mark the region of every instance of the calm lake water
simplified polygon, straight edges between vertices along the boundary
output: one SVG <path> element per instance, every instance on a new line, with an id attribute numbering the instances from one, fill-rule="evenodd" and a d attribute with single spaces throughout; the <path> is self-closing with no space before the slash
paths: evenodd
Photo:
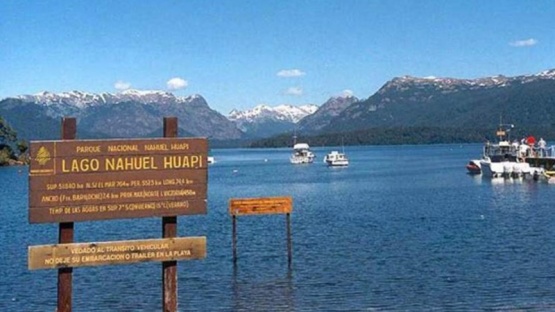
<path id="1" fill-rule="evenodd" d="M 345 147 L 352 164 L 346 168 L 327 168 L 321 161 L 330 148 L 316 148 L 317 161 L 310 165 L 291 165 L 288 161 L 290 149 L 246 149 L 212 150 L 217 162 L 209 167 L 208 215 L 178 218 L 179 236 L 207 236 L 207 259 L 178 262 L 179 310 L 187 311 L 398 311 L 555 310 L 555 185 L 529 181 L 491 180 L 467 175 L 464 167 L 468 160 L 479 156 L 481 145 L 428 145 L 422 146 Z M 28 185 L 27 168 L 0 168 L 1 201 L 0 218 L 0 311 L 54 311 L 56 306 L 56 270 L 27 271 L 27 246 L 57 243 L 57 224 L 28 224 Z M 161 311 L 161 264 L 152 262 L 139 264 L 75 268 L 73 276 L 73 311 Z M 233 266 L 231 244 L 231 219 L 228 213 L 228 200 L 235 197 L 283 196 L 291 195 L 295 204 L 292 215 L 293 263 L 288 269 L 284 216 L 248 216 L 238 218 L 238 264 Z M 159 218 L 75 223 L 75 242 L 83 242 L 160 238 L 161 222 Z"/>

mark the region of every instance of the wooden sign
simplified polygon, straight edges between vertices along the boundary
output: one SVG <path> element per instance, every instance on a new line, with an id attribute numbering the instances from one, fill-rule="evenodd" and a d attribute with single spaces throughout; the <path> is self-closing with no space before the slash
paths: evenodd
<path id="1" fill-rule="evenodd" d="M 264 198 L 238 198 L 230 200 L 229 211 L 230 214 L 235 216 L 248 215 L 271 214 L 289 214 L 292 210 L 292 197 L 266 197 Z"/>
<path id="2" fill-rule="evenodd" d="M 62 222 L 130 218 L 200 214 L 206 214 L 207 182 L 207 162 L 208 144 L 206 139 L 196 138 L 160 138 L 154 139 L 104 140 L 72 140 L 31 142 L 30 148 L 29 209 L 29 223 Z"/>
<path id="3" fill-rule="evenodd" d="M 184 237 L 182 238 L 174 238 L 139 240 L 105 242 L 91 243 L 80 243 L 62 244 L 30 246 L 28 254 L 28 265 L 30 270 L 45 269 L 54 269 L 72 267 L 93 266 L 134 263 L 141 262 L 186 260 L 201 259 L 206 257 L 206 237 Z"/>
<path id="4" fill-rule="evenodd" d="M 291 218 L 292 206 L 292 197 L 265 197 L 261 198 L 239 198 L 231 199 L 229 203 L 229 212 L 232 217 L 232 241 L 233 263 L 237 263 L 237 216 L 250 215 L 277 214 L 285 214 L 286 220 L 287 249 L 288 253 L 288 265 L 291 266 L 292 260 Z"/>

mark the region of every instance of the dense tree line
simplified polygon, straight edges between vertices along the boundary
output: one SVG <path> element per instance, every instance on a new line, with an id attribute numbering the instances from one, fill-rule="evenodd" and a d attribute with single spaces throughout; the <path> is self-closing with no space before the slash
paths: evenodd
<path id="1" fill-rule="evenodd" d="M 27 153 L 28 149 L 28 144 L 24 141 L 18 141 L 17 137 L 17 133 L 7 123 L 1 115 L 0 117 L 0 166 L 4 166 L 12 164 L 21 164 L 28 163 L 28 157 Z"/>
<path id="2" fill-rule="evenodd" d="M 356 131 L 337 133 L 330 133 L 311 136 L 298 136 L 296 141 L 309 143 L 312 146 L 329 146 L 350 145 L 390 145 L 413 144 L 442 144 L 465 143 L 481 143 L 487 141 L 495 142 L 497 139 L 495 135 L 497 128 L 486 128 L 482 129 L 474 128 L 463 129 L 459 128 L 427 127 L 396 127 L 392 128 L 372 128 Z M 555 138 L 555 128 L 545 127 L 540 127 L 532 128 L 530 127 L 525 129 L 512 129 L 509 133 L 510 139 L 518 139 L 532 135 L 537 137 L 550 138 Z M 293 133 L 288 133 L 269 138 L 256 141 L 250 144 L 251 147 L 271 147 L 271 148 L 293 146 Z"/>

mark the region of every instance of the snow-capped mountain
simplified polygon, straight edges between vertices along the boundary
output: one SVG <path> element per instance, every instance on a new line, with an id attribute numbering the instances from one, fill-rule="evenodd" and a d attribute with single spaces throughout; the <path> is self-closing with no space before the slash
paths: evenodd
<path id="1" fill-rule="evenodd" d="M 510 77 L 501 75 L 474 79 L 466 79 L 404 76 L 394 78 L 386 83 L 373 95 L 348 107 L 330 122 L 322 131 L 351 131 L 374 127 L 432 127 L 461 128 L 470 127 L 486 129 L 497 122 L 501 113 L 504 119 L 521 126 L 535 127 L 552 124 L 553 108 L 555 101 L 555 68 L 535 74 Z"/>
<path id="2" fill-rule="evenodd" d="M 463 79 L 443 77 L 443 78 L 431 76 L 429 77 L 422 77 L 404 76 L 394 78 L 383 86 L 378 92 L 378 94 L 383 94 L 393 90 L 400 91 L 407 90 L 416 86 L 420 88 L 432 87 L 447 92 L 451 91 L 470 90 L 474 90 L 486 88 L 503 87 L 516 83 L 521 84 L 543 80 L 555 80 L 555 69 L 549 69 L 533 75 L 523 75 L 511 77 L 500 75 L 490 77 L 486 77 L 474 79 Z"/>
<path id="3" fill-rule="evenodd" d="M 116 94 L 106 93 L 96 94 L 77 91 L 58 93 L 44 92 L 33 95 L 24 95 L 0 100 L 0 115 L 4 116 L 23 136 L 32 139 L 56 139 L 59 132 L 43 131 L 58 127 L 59 118 L 66 116 L 77 117 L 79 133 L 85 133 L 85 137 L 132 137 L 159 136 L 158 132 L 161 128 L 163 116 L 177 116 L 182 133 L 192 136 L 209 137 L 216 140 L 240 139 L 244 134 L 231 123 L 227 118 L 216 111 L 211 109 L 203 97 L 199 95 L 193 95 L 185 97 L 177 97 L 172 93 L 160 91 L 127 90 Z M 37 122 L 29 124 L 29 115 L 36 116 Z M 37 127 L 36 131 L 29 126 Z"/>
<path id="4" fill-rule="evenodd" d="M 183 103 L 188 102 L 200 95 L 194 95 L 187 97 L 177 97 L 173 94 L 169 92 L 153 90 L 141 90 L 129 89 L 118 93 L 102 93 L 98 94 L 76 91 L 57 93 L 53 93 L 46 91 L 33 95 L 22 95 L 15 97 L 24 101 L 48 106 L 55 105 L 69 105 L 78 108 L 85 108 L 90 106 L 94 106 L 106 104 L 115 104 L 133 101 L 144 104 L 153 103 L 172 103 L 177 102 Z"/>
<path id="5" fill-rule="evenodd" d="M 0 114 L 17 132 L 20 139 L 59 139 L 60 116 L 77 117 L 79 138 L 114 138 L 160 136 L 163 116 L 175 116 L 179 118 L 180 135 L 209 137 L 214 140 L 238 140 L 246 138 L 259 138 L 296 130 L 306 133 L 332 133 L 384 127 L 477 127 L 488 128 L 503 112 L 503 118 L 521 126 L 535 127 L 539 125 L 551 125 L 555 100 L 555 68 L 534 74 L 509 77 L 502 75 L 472 79 L 403 76 L 394 78 L 386 83 L 375 93 L 365 100 L 358 100 L 353 97 L 333 97 L 321 106 L 311 105 L 300 106 L 282 105 L 274 107 L 260 105 L 250 110 L 243 111 L 233 110 L 227 117 L 211 109 L 201 95 L 178 97 L 171 93 L 163 91 L 128 90 L 118 93 L 90 93 L 78 91 L 58 93 L 44 92 L 33 95 L 23 95 L 0 100 Z"/>
<path id="6" fill-rule="evenodd" d="M 257 137 L 265 137 L 284 132 L 294 130 L 295 124 L 305 117 L 312 114 L 317 111 L 318 106 L 313 104 L 301 105 L 303 106 L 282 105 L 271 107 L 267 105 L 259 105 L 249 110 L 243 111 L 233 110 L 228 114 L 228 119 L 236 124 L 239 129 L 248 134 L 251 134 Z"/>
<path id="7" fill-rule="evenodd" d="M 229 114 L 227 118 L 233 121 L 255 122 L 262 119 L 271 119 L 285 121 L 293 123 L 296 123 L 306 116 L 314 113 L 318 109 L 318 105 L 311 104 L 299 106 L 283 105 L 272 107 L 263 104 L 257 106 L 252 109 L 244 111 L 232 110 Z"/>

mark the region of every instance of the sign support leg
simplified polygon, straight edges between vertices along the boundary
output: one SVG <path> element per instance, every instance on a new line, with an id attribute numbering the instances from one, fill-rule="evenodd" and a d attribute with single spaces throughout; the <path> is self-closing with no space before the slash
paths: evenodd
<path id="1" fill-rule="evenodd" d="M 162 263 L 162 270 L 163 288 L 162 292 L 163 302 L 163 312 L 177 312 L 177 261 L 167 261 Z M 177 237 L 177 216 L 162 217 L 162 236 L 166 238 Z M 164 137 L 177 137 L 178 126 L 176 117 L 164 117 Z"/>
<path id="2" fill-rule="evenodd" d="M 163 279 L 163 312 L 177 312 L 177 261 L 167 261 L 162 263 Z M 176 237 L 177 231 L 177 217 L 163 217 L 162 223 L 163 231 L 163 237 L 166 238 L 172 237 Z"/>
<path id="3" fill-rule="evenodd" d="M 236 217 L 234 214 L 232 217 L 232 244 L 233 256 L 233 260 L 234 266 L 237 262 L 237 230 Z"/>
<path id="4" fill-rule="evenodd" d="M 292 261 L 292 248 L 291 229 L 291 218 L 290 213 L 287 213 L 286 215 L 287 231 L 287 240 L 288 260 L 288 266 L 291 267 Z"/>
<path id="5" fill-rule="evenodd" d="M 73 268 L 60 268 L 58 271 L 58 278 L 57 289 L 58 293 L 57 310 L 59 312 L 72 312 L 72 276 Z M 74 237 L 74 222 L 67 222 L 65 223 L 59 223 L 59 244 L 73 243 Z M 64 117 L 62 120 L 62 127 L 61 140 L 73 140 L 76 136 L 76 119 Z"/>

